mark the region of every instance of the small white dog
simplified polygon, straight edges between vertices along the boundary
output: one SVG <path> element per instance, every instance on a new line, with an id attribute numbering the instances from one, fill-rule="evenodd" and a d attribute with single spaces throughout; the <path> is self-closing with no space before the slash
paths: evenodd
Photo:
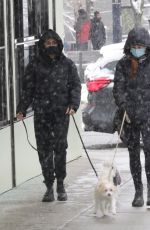
<path id="1" fill-rule="evenodd" d="M 107 215 L 111 212 L 115 215 L 116 213 L 116 204 L 118 192 L 118 190 L 117 186 L 121 184 L 121 178 L 119 173 L 114 163 L 106 161 L 105 163 L 104 161 L 102 173 L 99 179 L 95 189 L 95 210 L 96 216 L 101 217 Z"/>

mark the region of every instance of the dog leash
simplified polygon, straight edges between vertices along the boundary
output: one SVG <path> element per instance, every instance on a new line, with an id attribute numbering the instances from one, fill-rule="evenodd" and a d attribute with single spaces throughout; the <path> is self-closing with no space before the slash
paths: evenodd
<path id="1" fill-rule="evenodd" d="M 77 131 L 83 147 L 89 161 L 95 173 L 96 177 L 98 177 L 97 171 L 96 170 L 93 165 L 88 153 L 85 146 L 79 130 L 77 124 L 73 115 L 72 116 L 73 120 Z M 25 129 L 27 139 L 28 143 L 34 150 L 38 152 L 38 151 L 32 144 L 29 139 L 29 137 L 26 125 L 23 119 L 22 121 L 23 125 Z"/>
<path id="2" fill-rule="evenodd" d="M 76 122 L 74 116 L 72 115 L 73 120 L 79 136 L 83 147 L 85 152 L 92 167 L 95 173 L 96 177 L 98 177 L 98 174 L 92 163 L 87 151 L 82 138 L 78 127 Z M 122 121 L 121 126 L 118 137 L 116 146 L 115 151 L 112 162 L 112 166 L 113 166 L 113 163 L 116 156 L 119 143 L 119 141 L 123 128 L 123 127 L 125 120 L 126 116 L 126 112 L 125 110 L 124 115 Z M 132 178 L 131 176 L 129 179 L 119 186 L 122 187 L 129 182 Z M 110 175 L 113 168 L 111 167 L 110 171 Z"/>
<path id="3" fill-rule="evenodd" d="M 92 168 L 96 176 L 97 178 L 98 176 L 98 174 L 91 160 L 87 151 L 84 143 L 82 138 L 78 127 L 75 119 L 73 115 L 72 114 L 73 121 L 79 136 L 81 142 L 84 150 L 86 154 Z M 119 141 L 119 139 L 121 135 L 125 119 L 126 115 L 126 113 L 125 111 L 123 118 L 120 130 L 118 137 L 118 138 L 116 146 L 114 155 L 112 161 L 112 165 L 113 167 L 113 163 L 117 152 Z M 23 119 L 22 121 L 23 125 L 25 129 L 27 140 L 29 144 L 34 150 L 38 152 L 38 151 L 32 144 L 29 139 L 29 137 L 26 125 Z M 110 169 L 109 176 L 109 178 L 112 170 L 112 167 Z"/>
<path id="4" fill-rule="evenodd" d="M 120 139 L 123 128 L 126 116 L 126 112 L 125 110 L 124 115 L 122 121 L 121 126 L 117 140 L 117 143 L 115 149 L 115 151 L 112 161 L 112 164 L 116 156 L 118 148 L 119 143 L 119 139 Z"/>
<path id="5" fill-rule="evenodd" d="M 115 152 L 112 160 L 112 166 L 110 170 L 109 177 L 110 179 L 110 175 L 113 168 L 113 163 L 117 153 L 119 143 L 119 139 L 120 139 L 124 124 L 126 116 L 126 112 L 125 110 L 123 117 L 120 130 L 119 133 L 116 146 L 115 148 Z M 92 167 L 95 173 L 96 177 L 98 177 L 98 174 L 92 163 L 87 151 L 84 143 L 80 133 L 79 129 L 75 120 L 74 116 L 72 115 L 73 120 L 79 136 L 83 147 L 85 152 Z M 131 181 L 132 177 L 129 178 L 129 179 L 119 186 L 122 187 L 130 181 Z"/>
<path id="6" fill-rule="evenodd" d="M 112 166 L 110 170 L 109 174 L 109 178 L 110 178 L 111 172 L 113 168 L 112 167 L 113 167 L 113 163 L 116 156 L 119 143 L 119 139 L 120 139 L 123 127 L 125 121 L 126 115 L 127 114 L 125 110 L 124 115 L 122 120 L 121 127 L 119 133 L 117 142 L 114 155 L 112 161 Z M 132 180 L 132 175 L 129 179 L 119 186 L 122 187 L 130 181 Z"/>
<path id="7" fill-rule="evenodd" d="M 73 120 L 77 131 L 81 142 L 84 150 L 91 165 L 91 166 L 93 169 L 95 173 L 96 177 L 98 177 L 98 174 L 91 160 L 87 151 L 84 143 L 82 138 L 78 127 L 75 119 L 73 115 L 72 116 Z"/>
<path id="8" fill-rule="evenodd" d="M 111 172 L 113 168 L 113 164 L 117 153 L 119 143 L 119 139 L 120 139 L 124 124 L 126 116 L 126 112 L 125 110 L 123 117 L 120 129 L 119 134 L 117 139 L 117 143 L 115 149 L 114 155 L 113 155 L 111 167 L 108 175 L 109 181 L 111 177 Z"/>
<path id="9" fill-rule="evenodd" d="M 38 151 L 31 143 L 29 139 L 27 128 L 25 123 L 23 119 L 22 122 L 25 129 L 27 140 L 29 144 L 34 150 L 38 152 Z"/>

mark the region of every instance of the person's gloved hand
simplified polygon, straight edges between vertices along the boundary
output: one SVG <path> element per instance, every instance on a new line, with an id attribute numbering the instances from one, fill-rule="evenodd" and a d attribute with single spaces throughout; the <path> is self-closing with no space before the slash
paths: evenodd
<path id="1" fill-rule="evenodd" d="M 19 120 L 23 120 L 24 116 L 22 112 L 20 112 L 16 114 L 17 119 Z"/>
<path id="2" fill-rule="evenodd" d="M 66 114 L 70 115 L 74 115 L 75 114 L 75 110 L 72 108 L 68 107 L 66 111 Z"/>

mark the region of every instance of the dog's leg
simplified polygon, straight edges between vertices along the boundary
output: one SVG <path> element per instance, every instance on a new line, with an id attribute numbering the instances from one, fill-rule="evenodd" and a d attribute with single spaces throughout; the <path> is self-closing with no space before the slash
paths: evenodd
<path id="1" fill-rule="evenodd" d="M 105 215 L 109 215 L 110 209 L 110 202 L 106 201 L 105 206 Z"/>
<path id="2" fill-rule="evenodd" d="M 116 200 L 117 199 L 113 198 L 111 204 L 112 214 L 115 215 L 116 215 Z"/>
<path id="3" fill-rule="evenodd" d="M 97 195 L 96 193 L 95 195 L 95 202 L 94 209 L 94 213 L 98 218 L 100 214 L 100 199 Z"/>
<path id="4" fill-rule="evenodd" d="M 99 199 L 95 205 L 96 209 L 96 216 L 100 218 L 104 216 L 104 213 L 102 212 L 100 200 L 99 202 Z"/>
<path id="5" fill-rule="evenodd" d="M 99 217 L 105 216 L 106 215 L 105 210 L 105 202 L 101 201 L 100 204 L 99 208 L 100 206 L 99 212 L 100 210 L 99 214 Z"/>
<path id="6" fill-rule="evenodd" d="M 101 198 L 95 197 L 95 203 L 94 212 L 96 216 L 100 218 L 104 216 L 104 210 L 103 212 L 104 208 L 103 210 L 103 205 L 100 199 Z"/>
<path id="7" fill-rule="evenodd" d="M 94 211 L 94 215 L 95 213 L 97 216 L 98 209 L 98 204 L 99 206 L 98 201 L 95 197 Z"/>

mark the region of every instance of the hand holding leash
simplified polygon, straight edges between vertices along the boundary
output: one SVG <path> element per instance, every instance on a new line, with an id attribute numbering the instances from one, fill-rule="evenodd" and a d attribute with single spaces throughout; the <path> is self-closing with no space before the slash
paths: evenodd
<path id="1" fill-rule="evenodd" d="M 128 124 L 132 123 L 131 122 L 131 121 L 127 113 L 126 112 L 125 119 Z"/>
<path id="2" fill-rule="evenodd" d="M 74 109 L 70 108 L 69 106 L 66 111 L 66 114 L 70 115 L 74 115 L 75 113 Z"/>
<path id="3" fill-rule="evenodd" d="M 24 113 L 20 112 L 16 114 L 17 119 L 19 120 L 23 120 L 24 118 L 23 114 Z"/>

